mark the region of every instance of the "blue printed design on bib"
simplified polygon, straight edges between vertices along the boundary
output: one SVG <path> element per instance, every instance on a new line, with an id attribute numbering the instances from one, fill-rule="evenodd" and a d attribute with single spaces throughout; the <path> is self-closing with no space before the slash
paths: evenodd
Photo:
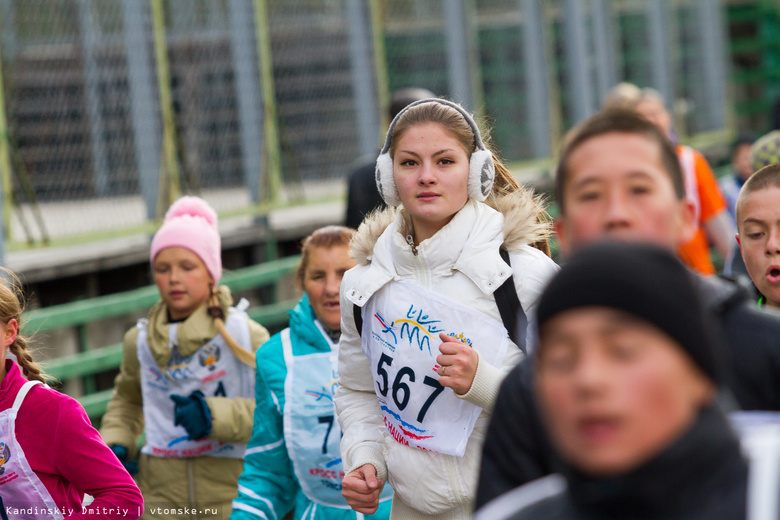
<path id="1" fill-rule="evenodd" d="M 409 307 L 404 318 L 397 319 L 395 323 L 400 323 L 400 338 L 402 342 L 405 338 L 410 346 L 415 346 L 421 350 L 427 349 L 428 353 L 432 355 L 431 348 L 431 340 L 438 341 L 436 334 L 445 330 L 441 326 L 441 320 L 432 318 L 420 308 L 416 308 L 413 302 Z"/>
<path id="2" fill-rule="evenodd" d="M 169 334 L 170 359 L 164 368 L 159 368 L 147 342 L 147 320 L 140 320 L 138 324 L 138 335 L 136 349 L 141 371 L 141 383 L 146 439 L 142 452 L 153 456 L 171 458 L 207 456 L 242 458 L 246 445 L 242 443 L 227 443 L 207 437 L 199 440 L 191 440 L 182 426 L 174 424 L 175 406 L 170 396 L 174 394 L 187 396 L 195 390 L 200 390 L 206 397 L 253 398 L 255 375 L 253 368 L 240 362 L 227 345 L 221 335 L 216 336 L 188 355 L 182 355 L 176 345 L 177 324 L 171 324 Z M 252 347 L 246 315 L 230 309 L 225 325 L 229 334 L 235 338 L 238 344 L 247 350 Z"/>
<path id="3" fill-rule="evenodd" d="M 200 364 L 201 366 L 206 367 L 212 371 L 216 369 L 216 364 L 220 358 L 220 347 L 214 343 L 210 342 L 202 348 L 198 355 Z"/>
<path id="4" fill-rule="evenodd" d="M 190 365 L 191 364 L 193 355 L 187 356 L 183 356 L 175 347 L 171 352 L 170 358 L 166 368 L 166 371 L 173 380 L 177 382 L 192 378 L 193 376 L 193 372 Z"/>
<path id="5" fill-rule="evenodd" d="M 391 422 L 384 418 L 384 423 L 390 434 L 399 442 L 406 445 L 410 444 L 404 439 L 412 439 L 417 441 L 432 438 L 433 435 L 425 435 L 429 430 L 421 429 L 403 420 L 400 415 L 394 412 L 386 405 L 381 405 L 381 410 L 386 414 L 391 416 L 395 419 L 396 423 Z M 409 430 L 414 430 L 415 433 Z"/>
<path id="6" fill-rule="evenodd" d="M 388 321 L 380 311 L 375 312 L 373 317 L 380 323 L 383 328 L 375 334 L 375 339 L 387 345 L 393 352 L 400 341 L 402 346 L 414 346 L 421 351 L 425 350 L 431 355 L 431 340 L 438 341 L 437 333 L 445 331 L 441 326 L 442 319 L 433 319 L 423 308 L 417 307 L 412 302 L 404 315 L 393 321 Z"/>
<path id="7" fill-rule="evenodd" d="M 303 394 L 315 397 L 316 401 L 319 401 L 323 399 L 328 399 L 332 404 L 335 392 L 338 387 L 338 379 L 336 378 L 322 385 L 319 390 L 312 390 L 306 389 Z"/>
<path id="8" fill-rule="evenodd" d="M 5 465 L 11 458 L 11 453 L 9 445 L 6 443 L 0 442 L 0 476 L 4 473 L 5 469 Z"/>
<path id="9" fill-rule="evenodd" d="M 459 333 L 451 332 L 447 334 L 447 335 L 455 338 L 467 345 L 472 346 L 472 341 L 470 338 L 466 337 L 464 333 L 462 332 Z"/>
<path id="10" fill-rule="evenodd" d="M 440 332 L 456 338 L 480 352 L 480 361 L 496 366 L 501 366 L 508 344 L 508 337 L 503 325 L 490 317 L 407 281 L 395 281 L 375 293 L 363 309 L 364 314 L 372 317 L 364 322 L 362 346 L 371 363 L 377 398 L 387 432 L 398 443 L 415 448 L 458 456 L 462 456 L 481 409 L 473 404 L 458 398 L 450 388 L 445 388 L 439 381 L 437 358 L 439 354 Z"/>
<path id="11" fill-rule="evenodd" d="M 159 390 L 168 390 L 170 386 L 170 380 L 166 378 L 162 371 L 155 367 L 148 367 L 148 372 L 153 376 L 147 380 L 147 384 L 152 387 Z"/>

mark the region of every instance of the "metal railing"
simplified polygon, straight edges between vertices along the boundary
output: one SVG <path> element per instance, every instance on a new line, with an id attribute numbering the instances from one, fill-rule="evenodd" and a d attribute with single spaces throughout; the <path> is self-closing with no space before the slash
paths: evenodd
<path id="1" fill-rule="evenodd" d="M 95 418 L 104 414 L 113 389 L 98 391 L 94 375 L 120 367 L 124 346 L 120 343 L 94 348 L 90 345 L 86 328 L 88 324 L 101 320 L 119 317 L 144 311 L 160 300 L 156 286 L 147 286 L 134 290 L 30 311 L 25 314 L 24 331 L 29 334 L 74 327 L 78 330 L 80 352 L 42 362 L 47 375 L 62 381 L 74 378 L 83 378 L 85 396 L 78 398 L 90 417 Z M 272 285 L 296 270 L 300 256 L 293 256 L 225 273 L 221 282 L 233 291 L 242 291 Z M 295 306 L 297 298 L 253 307 L 247 311 L 251 318 L 267 327 L 278 327 L 287 323 L 287 312 Z"/>

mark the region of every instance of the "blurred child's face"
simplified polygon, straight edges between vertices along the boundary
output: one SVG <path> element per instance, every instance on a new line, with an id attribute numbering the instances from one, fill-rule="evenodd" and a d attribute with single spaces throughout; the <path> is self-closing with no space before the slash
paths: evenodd
<path id="1" fill-rule="evenodd" d="M 780 308 L 780 188 L 773 186 L 750 193 L 742 199 L 740 207 L 740 218 L 737 238 L 746 267 L 751 278 L 761 294 L 766 298 L 767 305 Z"/>
<path id="2" fill-rule="evenodd" d="M 563 193 L 565 211 L 555 223 L 561 249 L 565 255 L 596 240 L 609 239 L 649 242 L 674 250 L 689 240 L 695 230 L 693 205 L 685 200 L 678 199 L 672 179 L 664 165 L 658 144 L 643 135 L 618 132 L 595 136 L 579 145 L 570 155 Z"/>
<path id="3" fill-rule="evenodd" d="M 747 180 L 752 175 L 753 171 L 750 159 L 751 153 L 751 144 L 744 143 L 736 147 L 732 155 L 731 161 L 732 167 L 737 175 L 743 180 Z"/>
<path id="4" fill-rule="evenodd" d="M 349 255 L 348 245 L 327 248 L 319 247 L 313 247 L 310 251 L 304 275 L 304 289 L 315 315 L 322 325 L 331 330 L 340 330 L 341 311 L 339 298 L 341 281 L 345 272 L 357 264 Z"/>
<path id="5" fill-rule="evenodd" d="M 180 320 L 189 316 L 199 307 L 207 302 L 212 290 L 213 280 L 205 265 L 198 255 L 188 249 L 180 247 L 170 247 L 160 251 L 155 258 L 153 265 L 154 278 L 162 299 L 167 306 L 171 320 Z"/>
<path id="6" fill-rule="evenodd" d="M 536 378 L 537 399 L 553 443 L 565 460 L 585 473 L 596 476 L 618 475 L 632 470 L 655 456 L 682 434 L 694 421 L 702 407 L 713 398 L 714 387 L 676 342 L 656 327 L 629 314 L 605 307 L 587 307 L 566 311 L 550 319 L 541 329 Z"/>

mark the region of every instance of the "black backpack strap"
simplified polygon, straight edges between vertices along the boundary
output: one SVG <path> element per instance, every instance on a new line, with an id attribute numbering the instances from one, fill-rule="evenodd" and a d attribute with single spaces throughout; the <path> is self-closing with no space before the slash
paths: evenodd
<path id="1" fill-rule="evenodd" d="M 508 332 L 511 340 L 525 353 L 527 353 L 525 342 L 527 325 L 527 317 L 520 303 L 515 287 L 512 274 L 495 290 L 494 297 L 504 326 Z M 505 248 L 501 247 L 499 251 L 501 258 L 511 267 L 510 257 L 508 252 Z"/>
<path id="2" fill-rule="evenodd" d="M 361 307 L 353 303 L 353 313 L 355 325 L 359 336 L 362 337 L 362 328 L 363 324 L 362 311 Z"/>

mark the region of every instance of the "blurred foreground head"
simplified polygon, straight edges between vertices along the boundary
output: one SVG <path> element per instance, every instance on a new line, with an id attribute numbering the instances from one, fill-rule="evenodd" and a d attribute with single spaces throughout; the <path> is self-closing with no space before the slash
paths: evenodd
<path id="1" fill-rule="evenodd" d="M 537 310 L 540 343 L 536 371 L 536 389 L 541 412 L 554 445 L 564 460 L 584 473 L 596 476 L 618 475 L 636 468 L 666 448 L 695 422 L 701 409 L 712 402 L 716 387 L 722 379 L 720 354 L 690 272 L 671 252 L 648 244 L 605 242 L 576 253 L 552 281 L 541 297 Z"/>

